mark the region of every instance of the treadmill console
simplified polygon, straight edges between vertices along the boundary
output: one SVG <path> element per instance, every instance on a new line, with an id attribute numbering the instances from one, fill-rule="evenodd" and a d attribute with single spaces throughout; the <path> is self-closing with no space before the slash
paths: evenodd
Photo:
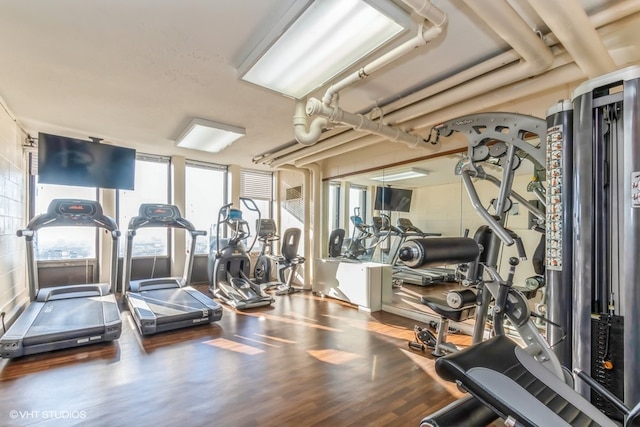
<path id="1" fill-rule="evenodd" d="M 179 210 L 176 206 L 172 205 L 158 204 L 141 204 L 139 211 L 139 216 L 144 218 L 150 220 L 157 222 L 174 222 L 181 217 Z"/>
<path id="2" fill-rule="evenodd" d="M 89 217 L 93 218 L 102 214 L 102 211 L 97 202 L 95 202 L 84 200 L 74 200 L 61 199 L 52 201 L 49 207 L 49 213 L 56 215 L 60 215 L 72 218 Z"/>

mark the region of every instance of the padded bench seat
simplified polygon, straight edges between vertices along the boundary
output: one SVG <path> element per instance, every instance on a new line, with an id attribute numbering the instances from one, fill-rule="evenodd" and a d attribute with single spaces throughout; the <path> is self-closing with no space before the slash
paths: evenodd
<path id="1" fill-rule="evenodd" d="M 497 336 L 488 340 L 436 360 L 436 371 L 443 379 L 457 383 L 489 407 L 503 419 L 512 418 L 520 425 L 533 427 L 543 426 L 613 427 L 619 425 L 607 417 L 563 381 L 538 362 L 525 350 L 509 339 L 503 336 Z"/>

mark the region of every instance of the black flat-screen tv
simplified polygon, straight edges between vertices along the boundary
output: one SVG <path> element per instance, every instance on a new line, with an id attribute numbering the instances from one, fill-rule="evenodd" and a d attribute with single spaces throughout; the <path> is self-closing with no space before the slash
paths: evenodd
<path id="1" fill-rule="evenodd" d="M 106 144 L 43 133 L 39 133 L 38 140 L 38 179 L 40 183 L 130 190 L 134 190 L 135 178 L 135 166 L 136 150 Z"/>
<path id="2" fill-rule="evenodd" d="M 387 187 L 376 187 L 376 193 L 374 205 L 375 210 L 403 212 L 410 212 L 410 208 L 412 197 L 412 190 Z"/>

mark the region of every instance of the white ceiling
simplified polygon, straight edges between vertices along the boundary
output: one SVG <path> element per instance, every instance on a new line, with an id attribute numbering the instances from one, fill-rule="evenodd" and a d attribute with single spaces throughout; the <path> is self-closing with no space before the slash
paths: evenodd
<path id="1" fill-rule="evenodd" d="M 292 121 L 295 101 L 239 80 L 236 70 L 251 50 L 295 0 L 91 0 L 3 0 L 0 4 L 0 95 L 21 125 L 33 136 L 42 131 L 77 137 L 98 136 L 119 145 L 132 146 L 142 151 L 163 154 L 180 154 L 190 158 L 252 166 L 252 157 L 293 142 Z M 365 111 L 435 82 L 508 49 L 508 44 L 502 40 L 459 0 L 433 0 L 434 4 L 449 15 L 449 25 L 444 36 L 428 46 L 415 51 L 362 82 L 344 90 L 340 99 L 341 107 L 349 111 Z M 173 140 L 193 116 L 247 128 L 247 135 L 218 155 L 175 149 Z M 533 28 L 542 22 L 524 0 L 509 0 Z M 586 10 L 599 9 L 617 2 L 611 0 L 581 0 Z"/>

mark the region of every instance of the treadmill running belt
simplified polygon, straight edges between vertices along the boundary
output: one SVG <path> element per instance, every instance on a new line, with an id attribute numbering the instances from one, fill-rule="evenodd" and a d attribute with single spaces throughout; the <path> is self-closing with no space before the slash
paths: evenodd
<path id="1" fill-rule="evenodd" d="M 140 293 L 149 307 L 157 317 L 157 323 L 161 324 L 174 322 L 182 320 L 202 318 L 208 315 L 208 308 L 188 293 L 179 288 L 172 288 L 170 289 L 162 289 L 146 291 Z"/>
<path id="2" fill-rule="evenodd" d="M 70 339 L 93 335 L 98 335 L 104 333 L 104 318 L 102 300 L 98 298 L 69 299 L 55 300 L 46 302 L 25 336 L 23 344 L 27 346 L 53 342 L 64 339 Z"/>

